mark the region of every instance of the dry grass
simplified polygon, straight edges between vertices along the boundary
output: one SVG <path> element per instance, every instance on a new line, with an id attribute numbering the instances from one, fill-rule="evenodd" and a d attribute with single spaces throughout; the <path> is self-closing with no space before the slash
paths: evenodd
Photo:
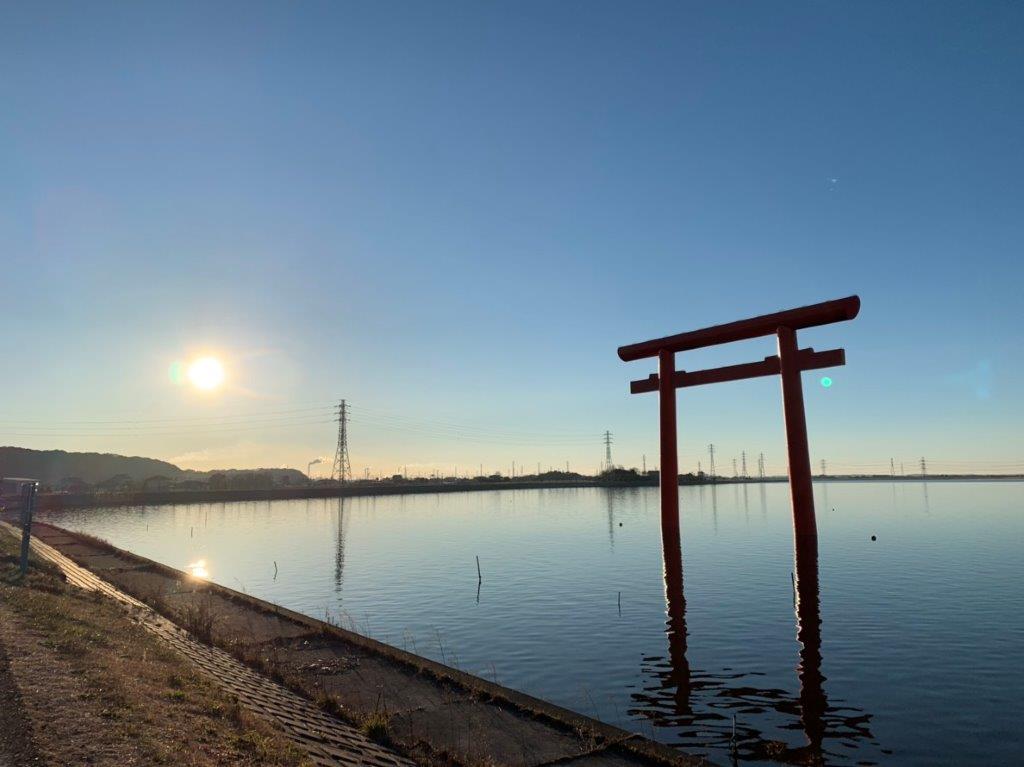
<path id="1" fill-rule="evenodd" d="M 57 570 L 34 559 L 27 578 L 19 578 L 14 539 L 0 532 L 0 645 L 6 648 L 10 674 L 18 689 L 23 716 L 29 722 L 31 741 L 43 763 L 113 765 L 133 764 L 206 765 L 302 765 L 304 757 L 275 729 L 248 714 L 189 663 L 135 623 L 118 606 L 99 596 L 67 587 Z M 200 600 L 196 620 L 200 630 L 205 623 Z"/>
<path id="2" fill-rule="evenodd" d="M 390 730 L 390 717 L 385 710 L 377 710 L 372 712 L 364 717 L 360 727 L 361 731 L 369 738 L 374 741 L 383 745 L 387 745 L 391 743 Z"/>
<path id="3" fill-rule="evenodd" d="M 212 596 L 205 591 L 197 595 L 195 601 L 182 605 L 179 616 L 180 625 L 199 640 L 207 644 L 213 644 L 213 632 L 216 620 L 216 613 L 214 609 Z"/>

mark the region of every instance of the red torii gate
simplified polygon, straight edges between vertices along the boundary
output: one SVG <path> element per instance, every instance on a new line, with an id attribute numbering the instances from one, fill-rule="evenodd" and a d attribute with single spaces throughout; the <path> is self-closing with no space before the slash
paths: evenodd
<path id="1" fill-rule="evenodd" d="M 674 389 L 779 374 L 781 378 L 795 534 L 797 539 L 816 539 L 817 534 L 801 378 L 801 371 L 845 365 L 845 351 L 840 348 L 817 353 L 812 348 L 798 349 L 796 330 L 855 319 L 860 309 L 860 298 L 855 295 L 844 298 L 619 347 L 618 355 L 624 362 L 658 356 L 659 372 L 631 383 L 631 394 L 659 391 L 660 409 L 661 464 L 660 474 L 662 527 L 679 528 L 679 508 L 676 400 Z M 778 337 L 778 356 L 768 356 L 763 361 L 690 372 L 675 369 L 675 353 L 773 334 Z"/>

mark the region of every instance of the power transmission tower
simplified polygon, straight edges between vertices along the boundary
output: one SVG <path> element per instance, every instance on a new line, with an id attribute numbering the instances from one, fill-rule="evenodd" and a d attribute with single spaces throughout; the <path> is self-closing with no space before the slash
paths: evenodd
<path id="1" fill-rule="evenodd" d="M 821 463 L 821 475 L 822 477 L 826 476 L 826 460 L 822 458 Z"/>
<path id="2" fill-rule="evenodd" d="M 698 477 L 702 474 L 702 465 L 700 460 L 698 459 L 697 473 Z"/>
<path id="3" fill-rule="evenodd" d="M 925 458 L 923 456 L 920 460 L 921 477 L 927 477 L 926 462 Z"/>
<path id="4" fill-rule="evenodd" d="M 714 453 L 715 449 L 713 444 L 709 444 L 708 448 L 710 456 L 710 475 L 713 482 L 715 475 L 715 470 Z"/>
<path id="5" fill-rule="evenodd" d="M 764 454 L 760 453 L 758 461 L 758 465 L 759 477 L 763 480 L 765 476 L 765 469 Z"/>
<path id="6" fill-rule="evenodd" d="M 732 459 L 732 464 L 734 476 L 734 478 L 737 478 L 738 474 L 737 473 L 737 462 L 735 458 Z"/>
<path id="7" fill-rule="evenodd" d="M 643 453 L 642 458 L 643 473 L 646 475 L 646 455 L 644 454 Z"/>
<path id="8" fill-rule="evenodd" d="M 604 441 L 606 449 L 606 470 L 610 470 L 612 467 L 612 456 L 611 452 L 612 436 L 611 432 L 606 430 L 604 437 Z"/>
<path id="9" fill-rule="evenodd" d="M 746 455 L 744 450 L 741 454 L 742 460 L 742 475 L 745 479 L 747 476 L 747 470 Z"/>
<path id="10" fill-rule="evenodd" d="M 343 483 L 352 479 L 347 437 L 348 410 L 346 400 L 342 399 L 339 404 L 337 414 L 338 429 L 337 446 L 331 475 L 331 479 Z"/>
<path id="11" fill-rule="evenodd" d="M 891 476 L 895 478 L 895 470 L 894 459 L 890 457 L 890 466 Z"/>

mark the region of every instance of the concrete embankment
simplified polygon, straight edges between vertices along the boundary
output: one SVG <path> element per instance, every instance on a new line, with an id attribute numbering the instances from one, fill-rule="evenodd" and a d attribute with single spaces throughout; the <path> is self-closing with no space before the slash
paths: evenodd
<path id="1" fill-rule="evenodd" d="M 100 580 L 34 538 L 25 574 L 20 568 L 20 533 L 0 522 L 0 767 L 61 767 L 87 764 L 96 767 L 122 767 L 126 765 L 189 765 L 193 767 L 310 767 L 315 763 L 304 747 L 264 714 L 265 706 L 242 708 L 232 690 L 219 685 L 188 653 L 178 654 L 149 628 L 154 620 L 165 620 L 139 602 L 131 606 L 104 591 L 82 582 L 82 577 Z M 361 759 L 367 750 L 383 749 L 349 726 L 350 753 Z M 413 767 L 395 757 L 378 767 Z M 191 640 L 185 648 L 220 652 Z M 306 704 L 315 713 L 324 716 L 316 707 Z"/>
<path id="2" fill-rule="evenodd" d="M 40 539 L 101 578 L 152 607 L 202 641 L 231 653 L 235 658 L 317 704 L 320 708 L 368 731 L 408 758 L 429 765 L 513 765 L 517 767 L 539 767 L 556 763 L 582 767 L 630 767 L 708 764 L 705 759 L 686 756 L 675 750 L 576 713 L 329 624 L 188 575 L 85 536 L 40 523 L 34 532 Z"/>

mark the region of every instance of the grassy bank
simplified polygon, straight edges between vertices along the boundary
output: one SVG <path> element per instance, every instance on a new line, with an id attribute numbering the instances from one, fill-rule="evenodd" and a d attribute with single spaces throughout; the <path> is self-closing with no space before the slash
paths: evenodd
<path id="1" fill-rule="evenodd" d="M 74 764 L 113 765 L 303 765 L 303 755 L 267 724 L 250 716 L 197 672 L 194 667 L 132 621 L 123 608 L 98 595 L 68 587 L 59 571 L 34 557 L 27 577 L 22 579 L 17 567 L 17 541 L 0 531 L 0 694 L 5 702 L 0 708 L 0 764 L 65 765 Z"/>

